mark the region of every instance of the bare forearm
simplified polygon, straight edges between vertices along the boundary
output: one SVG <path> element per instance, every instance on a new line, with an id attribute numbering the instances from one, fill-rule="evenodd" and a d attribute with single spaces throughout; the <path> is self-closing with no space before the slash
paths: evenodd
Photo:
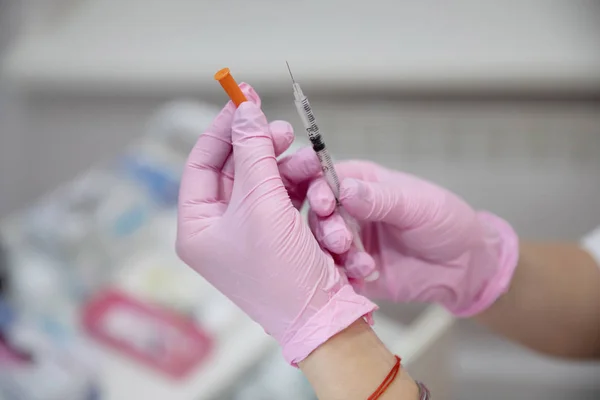
<path id="1" fill-rule="evenodd" d="M 315 350 L 310 356 L 300 363 L 300 367 L 315 391 L 319 400 L 363 400 L 373 393 L 394 366 L 395 360 L 394 356 L 379 340 L 375 334 L 365 322 L 360 320 Z M 414 400 L 418 398 L 418 390 L 414 382 L 402 368 L 393 382 L 380 398 L 382 400 L 388 399 L 401 400 Z"/>
<path id="2" fill-rule="evenodd" d="M 575 244 L 523 243 L 520 250 L 520 258 L 509 291 L 487 310 L 475 318 L 496 331 L 535 350 L 556 356 L 586 358 L 600 358 L 600 270 L 591 256 L 585 251 Z"/>

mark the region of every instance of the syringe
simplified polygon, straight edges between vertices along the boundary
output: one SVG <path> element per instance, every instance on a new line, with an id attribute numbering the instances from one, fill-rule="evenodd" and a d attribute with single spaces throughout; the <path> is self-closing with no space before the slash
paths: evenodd
<path id="1" fill-rule="evenodd" d="M 307 98 L 303 93 L 299 84 L 295 81 L 288 63 L 286 62 L 287 66 L 293 85 L 294 102 L 298 112 L 313 148 L 319 159 L 325 180 L 332 191 L 336 200 L 338 212 L 347 225 L 353 237 L 353 245 L 360 251 L 364 251 L 364 247 L 360 235 L 360 227 L 358 223 L 341 205 L 339 200 L 340 184 L 339 179 L 329 152 L 326 146 L 317 124 L 313 111 Z M 372 280 L 377 279 L 378 273 L 373 273 L 366 280 Z"/>

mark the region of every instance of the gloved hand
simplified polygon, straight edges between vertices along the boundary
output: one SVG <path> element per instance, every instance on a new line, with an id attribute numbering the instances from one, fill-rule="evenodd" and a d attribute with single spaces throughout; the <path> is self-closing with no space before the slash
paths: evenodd
<path id="1" fill-rule="evenodd" d="M 337 262 L 344 266 L 356 290 L 370 298 L 380 298 L 400 302 L 433 302 L 441 304 L 456 316 L 472 316 L 489 307 L 508 287 L 518 259 L 518 238 L 508 223 L 489 213 L 475 211 L 459 197 L 442 188 L 414 176 L 390 170 L 369 162 L 350 161 L 337 164 L 336 169 L 341 180 L 340 200 L 345 210 L 361 223 L 361 234 L 367 255 L 351 247 L 351 235 L 335 210 L 335 199 L 323 178 L 315 179 L 308 190 L 308 200 L 311 207 L 309 222 L 319 242 L 337 258 Z M 364 279 L 375 270 L 379 272 L 379 279 L 366 283 Z"/>
<path id="2" fill-rule="evenodd" d="M 187 162 L 182 179 L 179 201 L 178 230 L 176 247 L 179 257 L 235 303 L 280 343 L 286 360 L 294 364 L 302 360 L 321 344 L 362 317 L 372 312 L 377 307 L 364 297 L 357 294 L 328 254 L 322 250 L 290 198 L 283 181 L 307 182 L 316 172 L 311 165 L 318 167 L 318 163 L 303 163 L 311 157 L 288 158 L 278 164 L 276 157 L 275 122 L 270 127 L 260 108 L 258 95 L 246 85 L 241 85 L 249 100 L 236 109 L 231 102 L 226 105 L 207 132 L 200 137 Z M 303 200 L 297 196 L 296 203 Z"/>

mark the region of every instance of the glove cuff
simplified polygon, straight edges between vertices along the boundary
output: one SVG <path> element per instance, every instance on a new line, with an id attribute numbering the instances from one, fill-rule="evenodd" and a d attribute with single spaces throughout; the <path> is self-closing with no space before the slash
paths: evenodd
<path id="1" fill-rule="evenodd" d="M 291 327 L 281 341 L 283 355 L 286 361 L 295 366 L 321 345 L 333 336 L 342 331 L 359 319 L 365 317 L 370 321 L 370 314 L 379 307 L 366 298 L 357 294 L 350 285 L 345 285 L 331 297 L 328 303 L 299 328 Z"/>
<path id="2" fill-rule="evenodd" d="M 492 250 L 498 263 L 498 268 L 495 274 L 490 278 L 474 300 L 467 308 L 460 310 L 452 310 L 453 314 L 458 317 L 470 317 L 478 314 L 490 307 L 498 298 L 508 291 L 515 270 L 518 263 L 519 255 L 519 240 L 517 234 L 507 222 L 495 215 L 487 212 L 477 212 L 478 218 L 488 227 L 494 230 L 498 236 L 497 244 Z"/>

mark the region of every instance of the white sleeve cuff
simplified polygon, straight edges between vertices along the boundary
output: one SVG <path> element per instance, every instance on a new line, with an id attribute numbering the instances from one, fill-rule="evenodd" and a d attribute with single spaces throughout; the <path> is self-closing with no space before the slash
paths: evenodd
<path id="1" fill-rule="evenodd" d="M 600 226 L 593 231 L 582 239 L 581 244 L 583 248 L 589 252 L 596 261 L 600 267 Z"/>

